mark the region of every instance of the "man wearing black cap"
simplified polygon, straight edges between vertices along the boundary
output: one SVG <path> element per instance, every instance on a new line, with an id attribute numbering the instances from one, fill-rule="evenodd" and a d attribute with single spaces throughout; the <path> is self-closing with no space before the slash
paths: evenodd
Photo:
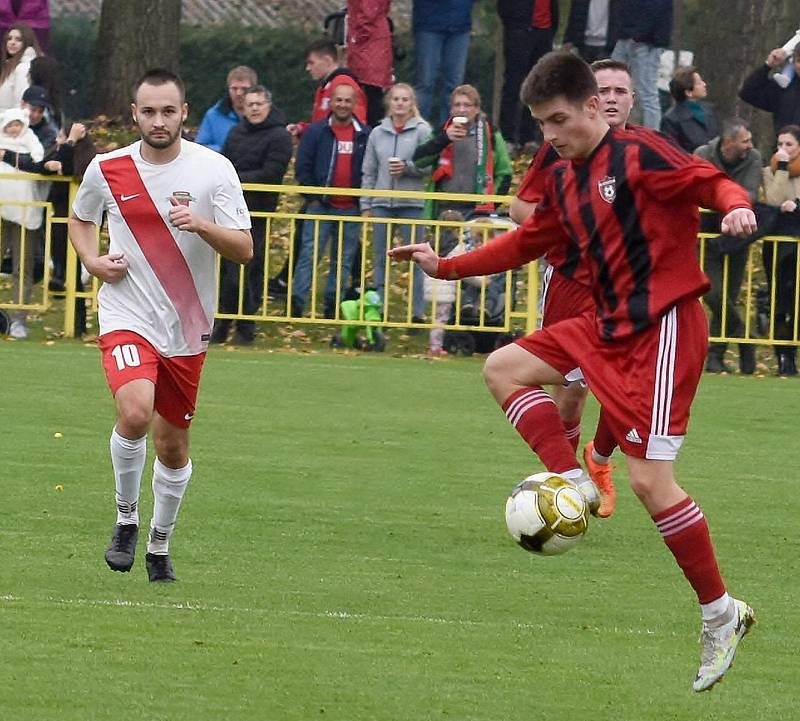
<path id="1" fill-rule="evenodd" d="M 50 103 L 46 91 L 43 87 L 32 85 L 25 90 L 22 97 L 21 107 L 29 111 L 29 125 L 43 146 L 46 155 L 55 143 L 58 129 L 55 123 L 49 118 L 45 111 L 50 109 Z"/>

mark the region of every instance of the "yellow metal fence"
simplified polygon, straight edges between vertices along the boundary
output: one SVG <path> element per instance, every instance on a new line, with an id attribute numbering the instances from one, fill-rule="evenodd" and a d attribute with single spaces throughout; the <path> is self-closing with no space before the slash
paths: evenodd
<path id="1" fill-rule="evenodd" d="M 373 257 L 373 238 L 376 227 L 385 227 L 388 247 L 407 241 L 408 236 L 430 240 L 438 252 L 448 234 L 455 233 L 467 247 L 479 245 L 505 229 L 495 218 L 478 216 L 464 222 L 409 218 L 364 216 L 343 211 L 338 214 L 299 211 L 298 195 L 311 199 L 332 193 L 330 188 L 245 184 L 246 191 L 280 192 L 294 210 L 252 213 L 256 226 L 255 241 L 262 246 L 258 268 L 236 267 L 234 307 L 218 311 L 217 318 L 301 324 L 350 325 L 357 323 L 386 328 L 417 326 L 421 328 L 442 327 L 429 320 L 437 317 L 437 298 L 425 306 L 426 322 L 416 323 L 414 308 L 415 285 L 421 281 L 408 264 Z M 730 256 L 715 257 L 721 281 L 720 295 L 712 301 L 712 341 L 799 346 L 798 319 L 800 304 L 800 261 L 797 238 L 769 236 L 748 246 L 743 270 L 732 266 Z M 539 322 L 540 284 L 539 263 L 530 263 L 526 268 L 484 280 L 477 290 L 458 280 L 454 302 L 445 329 L 504 333 L 533 330 Z M 8 282 L 0 284 L 0 309 L 44 312 L 50 309 L 55 299 L 64 297 L 63 330 L 66 336 L 76 335 L 75 301 L 81 299 L 91 305 L 96 304 L 97 280 L 84 290 L 78 290 L 78 259 L 69 245 L 64 292 L 48 291 L 49 263 L 45 262 L 45 276 L 27 303 L 18 289 L 15 297 Z M 337 196 L 390 198 L 394 206 L 403 206 L 408 200 L 471 204 L 493 202 L 499 207 L 511 201 L 509 197 L 336 189 Z M 367 322 L 367 305 L 360 300 L 356 319 L 342 312 L 342 301 L 372 287 L 377 263 L 385 270 L 385 295 L 377 316 L 372 312 Z M 43 246 L 45 261 L 49 259 L 53 224 L 66 224 L 67 216 L 56 216 L 50 203 L 38 203 L 45 207 Z M 70 183 L 70 205 L 78 186 L 69 178 L 18 174 L 0 175 L 0 179 L 22 179 Z M 310 279 L 298 283 L 297 260 L 304 243 L 311 256 Z M 702 265 L 711 257 L 707 249 L 714 235 L 700 233 L 698 251 Z M 742 291 L 735 297 L 727 290 L 730 274 L 742 270 Z M 292 299 L 301 283 L 309 285 L 302 314 Z M 277 293 L 272 279 L 285 264 L 288 270 L 283 291 Z M 344 261 L 352 237 L 356 238 L 355 262 L 347 268 Z M 325 289 L 331 273 L 336 277 L 335 292 L 325 303 Z M 504 301 L 500 313 L 488 313 L 489 301 L 499 297 Z M 22 234 L 22 251 L 29 242 L 43 242 L 29 232 Z M 0 258 L 9 249 L 0 231 Z M 325 262 L 327 252 L 333 252 L 333 263 Z M 300 228 L 301 222 L 306 236 L 304 242 Z"/>

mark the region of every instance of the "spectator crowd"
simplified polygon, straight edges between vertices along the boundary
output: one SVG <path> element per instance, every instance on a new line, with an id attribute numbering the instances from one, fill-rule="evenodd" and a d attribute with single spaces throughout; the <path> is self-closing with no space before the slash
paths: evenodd
<path id="1" fill-rule="evenodd" d="M 277 193 L 250 192 L 245 196 L 252 215 L 254 258 L 242 273 L 237 265 L 221 261 L 219 312 L 229 315 L 258 315 L 264 292 L 286 298 L 287 314 L 298 318 L 307 311 L 317 264 L 327 250 L 330 266 L 321 304 L 323 318 L 337 317 L 336 303 L 358 295 L 363 277 L 362 224 L 327 217 L 371 217 L 370 281 L 380 305 L 387 303 L 388 251 L 394 241 L 419 241 L 427 235 L 422 219 L 468 218 L 495 210 L 491 204 L 448 200 L 447 195 L 468 193 L 488 196 L 512 192 L 512 158 L 533 152 L 541 141 L 539 130 L 519 98 L 521 84 L 538 59 L 554 48 L 561 4 L 555 0 L 497 0 L 497 12 L 502 26 L 504 69 L 497 128 L 490 121 L 477 88 L 465 80 L 475 0 L 414 0 L 412 26 L 415 51 L 415 83 L 396 82 L 390 0 L 349 0 L 341 38 L 318 39 L 305 50 L 305 69 L 317 85 L 307 118 L 288 118 L 254 69 L 239 64 L 228 71 L 223 95 L 205 113 L 194 140 L 228 157 L 243 183 L 281 184 L 294 156 L 297 183 L 331 190 L 306 195 L 291 232 L 292 246 L 282 270 L 264 279 L 268 227 L 265 214 L 278 208 Z M 609 57 L 628 65 L 635 104 L 629 122 L 662 131 L 681 148 L 716 165 L 747 190 L 757 210 L 761 235 L 800 237 L 800 32 L 747 75 L 740 89 L 740 100 L 773 116 L 775 153 L 763 164 L 747 122 L 739 117 L 718 117 L 700 68 L 684 65 L 675 68 L 668 87 L 672 105 L 663 112 L 657 83 L 662 53 L 670 44 L 674 0 L 572 0 L 564 20 L 563 49 L 592 62 Z M 58 64 L 47 54 L 47 3 L 21 3 L 30 11 L 23 20 L 0 13 L 4 28 L 0 72 L 0 163 L 4 173 L 80 174 L 94 151 L 83 124 L 68 122 L 62 111 Z M 66 211 L 66 184 L 16 180 L 0 182 L 4 271 L 12 275 L 12 302 L 26 305 L 45 261 L 50 263 L 50 291 L 65 289 L 66 239 L 63 226 L 53 226 L 52 258 L 43 259 L 43 207 L 9 203 L 51 200 L 59 213 Z M 754 237 L 744 240 L 719 235 L 719 219 L 706 215 L 701 229 L 710 235 L 699 250 L 713 289 L 707 295 L 712 336 L 743 337 L 745 326 L 738 304 Z M 784 341 L 797 340 L 797 242 L 764 241 L 761 252 L 766 288 L 759 300 L 760 332 Z M 256 336 L 253 320 L 222 319 L 215 324 L 211 342 L 251 344 Z M 412 322 L 425 321 L 431 296 L 416 265 L 410 284 Z M 342 190 L 360 188 L 376 191 L 438 191 L 445 195 L 435 202 L 378 195 L 359 198 Z M 796 347 L 775 345 L 779 374 L 796 376 Z M 711 345 L 706 368 L 711 372 L 729 371 L 724 343 Z M 755 372 L 755 345 L 743 342 L 739 347 L 739 372 Z M 26 313 L 18 309 L 11 318 L 10 335 L 21 340 L 27 336 Z M 437 333 L 431 351 L 441 355 L 441 335 Z M 436 323 L 448 321 L 440 311 Z"/>

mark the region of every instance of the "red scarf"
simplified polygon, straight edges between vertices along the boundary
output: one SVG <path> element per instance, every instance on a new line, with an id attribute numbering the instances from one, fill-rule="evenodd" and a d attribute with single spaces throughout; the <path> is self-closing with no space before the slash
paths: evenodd
<path id="1" fill-rule="evenodd" d="M 551 7 L 551 0 L 534 0 L 531 27 L 538 29 L 551 29 L 553 22 Z"/>

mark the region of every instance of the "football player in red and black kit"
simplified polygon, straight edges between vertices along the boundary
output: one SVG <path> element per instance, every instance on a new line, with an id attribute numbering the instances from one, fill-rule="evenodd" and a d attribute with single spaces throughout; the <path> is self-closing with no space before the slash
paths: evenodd
<path id="1" fill-rule="evenodd" d="M 554 248 L 543 257 L 548 263 L 544 276 L 542 325 L 546 327 L 556 322 L 594 309 L 590 276 L 587 268 L 582 267 L 580 254 L 569 255 Z M 597 81 L 600 101 L 600 111 L 610 128 L 625 128 L 634 102 L 633 83 L 628 66 L 624 62 L 611 59 L 601 59 L 591 64 Z M 617 444 L 606 418 L 606 412 L 601 408 L 594 439 L 585 446 L 583 454 L 586 467 L 600 494 L 600 505 L 596 514 L 603 518 L 610 517 L 615 509 L 616 497 L 610 458 Z M 549 143 L 543 143 L 533 159 L 510 207 L 510 217 L 520 225 L 533 213 L 538 202 L 542 199 L 547 175 L 558 162 L 564 162 Z M 577 450 L 580 441 L 581 421 L 588 390 L 581 377 L 564 386 L 554 386 L 551 391 L 571 445 Z"/>
<path id="2" fill-rule="evenodd" d="M 562 384 L 578 367 L 603 408 L 627 462 L 631 487 L 652 518 L 674 558 L 698 596 L 702 618 L 702 657 L 693 685 L 696 692 L 711 688 L 730 667 L 738 644 L 754 622 L 754 611 L 744 602 L 729 596 L 719 570 L 706 521 L 700 508 L 675 481 L 673 464 L 687 428 L 690 406 L 703 370 L 707 344 L 707 321 L 699 299 L 710 288 L 695 256 L 700 205 L 722 213 L 722 233 L 744 237 L 756 231 L 756 221 L 747 193 L 714 166 L 677 148 L 658 133 L 642 128 L 611 130 L 601 114 L 597 83 L 590 67 L 580 57 L 553 51 L 536 63 L 520 93 L 542 128 L 544 138 L 565 161 L 548 174 L 544 194 L 532 215 L 522 226 L 473 251 L 451 259 L 440 259 L 428 244 L 416 244 L 392 250 L 395 260 L 413 259 L 430 276 L 449 280 L 510 270 L 559 247 L 568 257 L 582 256 L 590 278 L 595 311 L 557 322 L 490 354 L 483 371 L 487 385 L 509 419 L 548 470 L 573 479 L 584 490 L 587 479 L 566 436 L 555 404 L 541 386 Z"/>

